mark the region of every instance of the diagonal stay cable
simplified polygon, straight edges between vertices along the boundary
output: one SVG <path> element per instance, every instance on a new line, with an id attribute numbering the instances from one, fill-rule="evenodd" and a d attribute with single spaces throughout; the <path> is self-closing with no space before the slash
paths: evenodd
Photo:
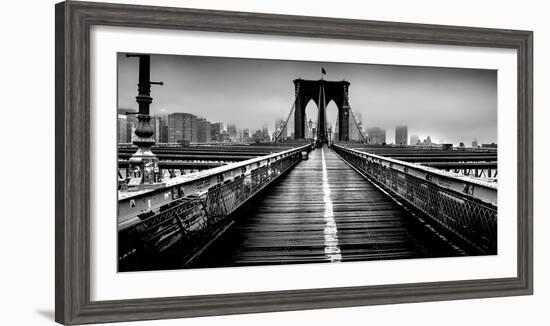
<path id="1" fill-rule="evenodd" d="M 346 97 L 346 100 L 348 104 L 352 118 L 354 122 L 355 127 L 356 127 L 361 135 L 368 144 L 368 139 L 367 137 L 359 126 L 356 119 L 351 105 L 349 99 L 348 94 L 344 93 Z"/>
<path id="2" fill-rule="evenodd" d="M 281 129 L 277 134 L 273 141 L 273 142 L 277 142 L 279 138 L 282 133 L 286 128 L 289 120 L 295 110 L 295 108 L 299 93 L 299 88 L 298 91 L 296 93 L 294 101 L 291 109 Z"/>

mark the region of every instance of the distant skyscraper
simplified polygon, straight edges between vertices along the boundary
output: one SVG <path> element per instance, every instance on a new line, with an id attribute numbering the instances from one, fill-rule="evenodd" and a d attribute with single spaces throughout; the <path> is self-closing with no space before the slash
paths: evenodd
<path id="1" fill-rule="evenodd" d="M 474 140 L 472 142 L 472 146 L 473 148 L 477 148 L 478 146 L 478 142 L 476 138 L 474 138 Z"/>
<path id="2" fill-rule="evenodd" d="M 250 133 L 249 129 L 245 128 L 244 130 L 243 128 L 243 142 L 250 142 L 251 138 L 250 140 Z"/>
<path id="3" fill-rule="evenodd" d="M 195 142 L 195 143 L 199 141 L 198 138 L 198 129 L 199 131 L 198 119 L 196 116 L 192 115 L 191 122 L 191 142 Z"/>
<path id="4" fill-rule="evenodd" d="M 220 141 L 223 142 L 230 142 L 232 141 L 230 135 L 227 131 L 222 130 L 222 132 L 220 134 Z"/>
<path id="5" fill-rule="evenodd" d="M 154 138 L 156 143 L 160 143 L 160 128 L 161 126 L 159 117 L 152 117 L 150 121 L 150 124 L 154 132 L 153 137 Z"/>
<path id="6" fill-rule="evenodd" d="M 262 127 L 262 134 L 264 139 L 270 140 L 270 136 L 268 130 L 268 123 L 264 123 Z"/>
<path id="7" fill-rule="evenodd" d="M 187 113 L 173 113 L 168 116 L 168 142 L 173 143 L 178 143 L 183 141 L 190 142 L 198 142 L 198 122 L 197 117 L 191 114 Z"/>
<path id="8" fill-rule="evenodd" d="M 127 116 L 124 114 L 118 114 L 117 131 L 117 139 L 118 143 L 128 143 L 127 128 Z"/>
<path id="9" fill-rule="evenodd" d="M 200 117 L 197 121 L 198 125 L 198 142 L 210 142 L 211 140 L 211 123 L 205 119 Z"/>
<path id="10" fill-rule="evenodd" d="M 243 134 L 242 130 L 238 128 L 237 131 L 237 141 L 242 143 L 243 141 Z"/>
<path id="11" fill-rule="evenodd" d="M 161 116 L 160 118 L 159 116 L 160 128 L 159 143 L 168 143 L 168 117 L 166 116 Z"/>
<path id="12" fill-rule="evenodd" d="M 223 141 L 221 135 L 221 134 L 223 130 L 223 123 L 219 122 L 215 123 L 212 123 L 211 126 L 211 137 L 212 141 L 216 141 L 220 142 Z"/>
<path id="13" fill-rule="evenodd" d="M 133 109 L 121 108 L 118 109 L 118 114 L 119 116 L 123 115 L 126 116 L 126 143 L 130 143 L 135 139 L 135 135 L 134 132 L 137 127 L 137 121 L 138 123 L 136 112 L 137 114 L 137 111 Z"/>
<path id="14" fill-rule="evenodd" d="M 385 129 L 382 129 L 378 127 L 372 127 L 366 129 L 367 137 L 369 141 L 369 143 L 374 144 L 385 144 L 386 142 L 386 133 Z"/>
<path id="15" fill-rule="evenodd" d="M 260 130 L 258 129 L 253 135 L 252 137 L 254 141 L 255 142 L 259 142 L 263 140 L 262 130 Z"/>
<path id="16" fill-rule="evenodd" d="M 400 126 L 396 126 L 395 131 L 395 144 L 400 145 L 407 145 L 408 143 L 408 129 L 406 125 L 402 125 Z"/>
<path id="17" fill-rule="evenodd" d="M 411 135 L 410 138 L 410 145 L 416 145 L 418 144 L 420 140 L 418 135 Z"/>
<path id="18" fill-rule="evenodd" d="M 229 124 L 227 127 L 227 131 L 229 134 L 230 138 L 232 142 L 237 141 L 237 135 L 238 137 L 237 130 L 237 129 L 235 125 L 233 124 Z"/>

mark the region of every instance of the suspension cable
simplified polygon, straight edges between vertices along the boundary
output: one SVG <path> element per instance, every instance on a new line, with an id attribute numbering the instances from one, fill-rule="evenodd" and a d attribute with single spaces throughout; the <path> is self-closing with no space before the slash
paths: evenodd
<path id="1" fill-rule="evenodd" d="M 304 131 L 308 131 L 304 133 L 306 134 L 304 135 L 306 139 L 310 138 L 311 132 L 309 129 L 307 115 L 307 113 L 304 109 L 304 126 L 303 124 Z"/>
<path id="2" fill-rule="evenodd" d="M 366 143 L 368 143 L 368 139 L 367 137 L 359 126 L 356 119 L 351 106 L 348 95 L 344 92 L 350 110 L 351 116 L 354 122 L 355 127 L 356 127 L 361 135 L 364 139 Z"/>
<path id="3" fill-rule="evenodd" d="M 340 116 L 340 115 L 338 112 L 337 117 L 334 130 L 333 129 L 333 134 L 335 134 L 337 130 L 338 132 L 338 137 L 340 137 L 339 127 L 340 121 L 339 122 L 340 118 L 339 120 Z M 338 140 L 337 138 L 336 140 Z"/>
<path id="4" fill-rule="evenodd" d="M 286 130 L 287 125 L 290 118 L 295 110 L 295 108 L 299 93 L 299 84 L 298 87 L 298 91 L 296 92 L 295 99 L 293 103 L 292 107 L 281 129 L 278 133 L 273 141 L 273 142 L 277 142 L 278 141 L 280 136 L 284 130 Z"/>

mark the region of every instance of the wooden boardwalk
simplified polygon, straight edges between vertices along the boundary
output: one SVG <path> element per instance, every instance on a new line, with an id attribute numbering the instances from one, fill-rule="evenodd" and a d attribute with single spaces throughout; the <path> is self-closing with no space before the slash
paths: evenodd
<path id="1" fill-rule="evenodd" d="M 280 180 L 240 211 L 235 224 L 190 267 L 204 267 L 350 261 L 412 258 L 431 256 L 426 245 L 418 241 L 418 227 L 413 216 L 354 170 L 330 149 L 324 148 L 311 151 L 309 160 L 302 161 Z"/>

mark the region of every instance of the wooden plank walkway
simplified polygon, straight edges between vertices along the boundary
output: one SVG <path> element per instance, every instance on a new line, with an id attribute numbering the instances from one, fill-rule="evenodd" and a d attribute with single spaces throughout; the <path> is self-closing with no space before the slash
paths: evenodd
<path id="1" fill-rule="evenodd" d="M 300 263 L 352 261 L 411 258 L 423 257 L 427 255 L 424 245 L 418 243 L 414 238 L 410 213 L 405 210 L 354 170 L 330 149 L 324 148 L 311 151 L 309 160 L 302 161 L 285 176 L 247 206 L 240 212 L 236 223 L 190 267 L 208 267 Z"/>

